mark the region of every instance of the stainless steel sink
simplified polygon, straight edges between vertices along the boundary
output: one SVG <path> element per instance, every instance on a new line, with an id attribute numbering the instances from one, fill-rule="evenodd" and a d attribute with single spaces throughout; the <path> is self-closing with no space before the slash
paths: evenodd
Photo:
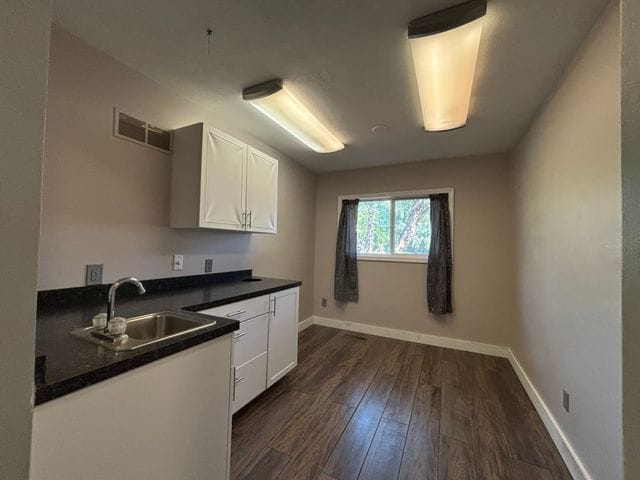
<path id="1" fill-rule="evenodd" d="M 168 339 L 173 338 L 215 325 L 215 320 L 200 320 L 190 315 L 176 312 L 165 311 L 134 317 L 127 319 L 127 327 L 125 335 L 118 337 L 113 337 L 98 331 L 93 327 L 82 328 L 74 330 L 72 334 L 86 340 L 103 346 L 108 349 L 119 351 L 132 350 Z"/>

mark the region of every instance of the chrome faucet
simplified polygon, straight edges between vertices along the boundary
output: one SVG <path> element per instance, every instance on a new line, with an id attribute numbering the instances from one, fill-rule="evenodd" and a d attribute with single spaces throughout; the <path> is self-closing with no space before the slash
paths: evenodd
<path id="1" fill-rule="evenodd" d="M 141 295 L 145 293 L 146 291 L 141 282 L 137 279 L 133 277 L 129 277 L 120 279 L 113 283 L 110 288 L 108 293 L 107 316 L 107 327 L 111 319 L 115 318 L 115 298 L 117 289 L 122 285 L 126 283 L 130 283 L 135 285 L 138 289 L 138 293 Z"/>

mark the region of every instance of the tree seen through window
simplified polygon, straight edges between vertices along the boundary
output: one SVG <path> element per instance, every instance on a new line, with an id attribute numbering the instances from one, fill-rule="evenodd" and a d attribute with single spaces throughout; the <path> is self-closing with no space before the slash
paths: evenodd
<path id="1" fill-rule="evenodd" d="M 427 256 L 431 239 L 430 220 L 430 206 L 428 198 L 399 198 L 391 199 L 361 200 L 358 207 L 357 235 L 358 239 L 358 254 L 365 255 L 388 255 L 392 253 L 398 255 L 414 255 Z"/>

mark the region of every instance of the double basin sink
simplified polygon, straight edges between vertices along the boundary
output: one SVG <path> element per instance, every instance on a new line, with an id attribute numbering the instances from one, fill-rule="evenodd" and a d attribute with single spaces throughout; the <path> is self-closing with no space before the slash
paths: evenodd
<path id="1" fill-rule="evenodd" d="M 74 330 L 71 334 L 114 351 L 131 351 L 161 341 L 182 336 L 215 325 L 215 320 L 196 319 L 191 314 L 168 311 L 161 312 L 128 318 L 125 335 L 118 337 L 114 337 L 103 333 L 94 327 L 81 328 Z"/>

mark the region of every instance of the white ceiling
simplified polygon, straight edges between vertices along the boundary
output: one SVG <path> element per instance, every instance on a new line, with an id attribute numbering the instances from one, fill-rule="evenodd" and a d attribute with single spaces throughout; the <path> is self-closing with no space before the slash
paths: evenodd
<path id="1" fill-rule="evenodd" d="M 456 156 L 503 152 L 515 146 L 586 34 L 608 2 L 603 0 L 489 0 L 468 125 L 464 129 L 441 133 L 426 133 L 423 128 L 406 29 L 410 20 L 455 4 L 462 0 L 135 0 L 54 0 L 54 21 L 69 31 L 149 77 L 199 103 L 208 105 L 225 119 L 317 172 Z M 315 154 L 241 99 L 241 88 L 276 77 L 284 79 L 304 102 L 348 147 L 334 154 Z M 211 54 L 207 56 L 206 27 L 211 26 L 215 29 Z M 389 127 L 374 136 L 371 127 L 382 124 Z"/>

